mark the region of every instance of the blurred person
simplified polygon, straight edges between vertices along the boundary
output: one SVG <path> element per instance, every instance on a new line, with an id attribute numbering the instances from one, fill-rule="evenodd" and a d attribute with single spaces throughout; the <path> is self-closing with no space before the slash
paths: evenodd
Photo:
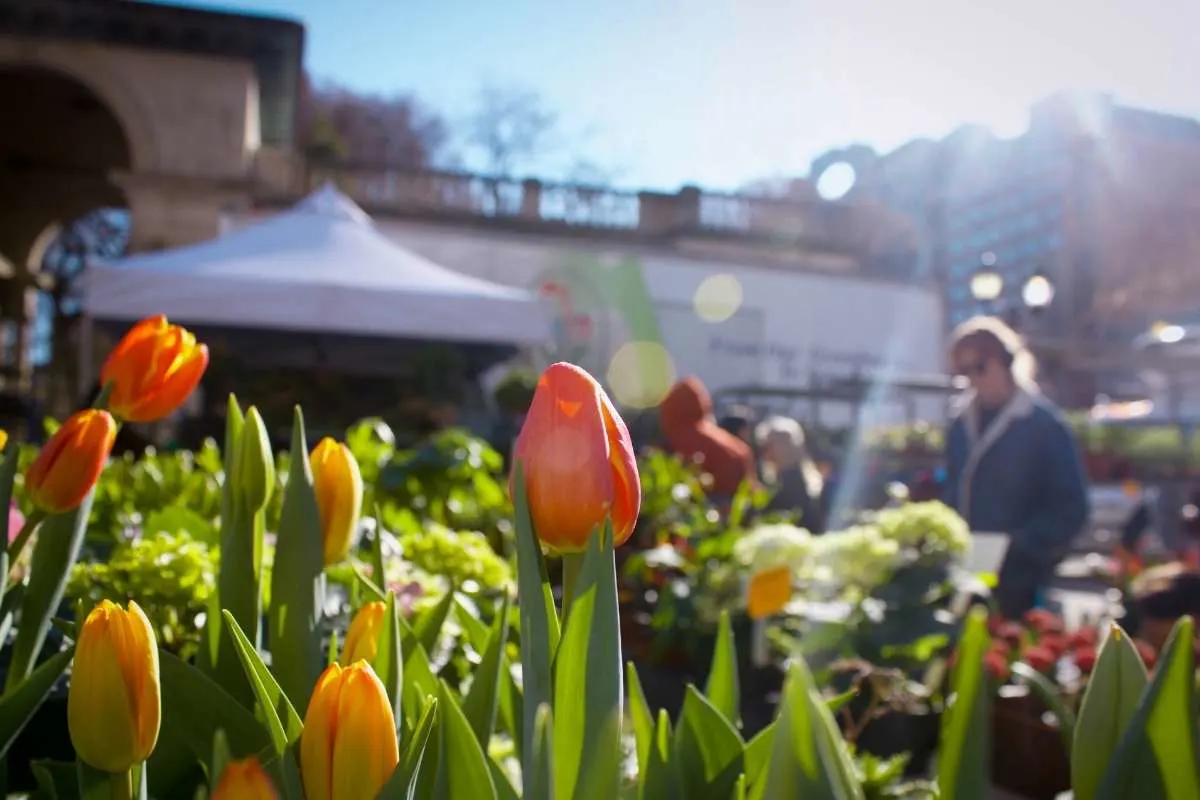
<path id="1" fill-rule="evenodd" d="M 718 424 L 722 428 L 753 447 L 754 443 L 756 415 L 753 410 L 745 406 L 733 406 L 718 420 Z"/>
<path id="2" fill-rule="evenodd" d="M 756 483 L 757 470 L 752 451 L 748 444 L 719 426 L 713 416 L 711 397 L 703 383 L 696 377 L 687 377 L 674 385 L 659 406 L 660 430 L 667 449 L 688 462 L 697 466 L 706 477 L 704 487 L 710 498 L 720 507 L 726 507 L 742 483 L 746 481 Z"/>
<path id="3" fill-rule="evenodd" d="M 824 531 L 824 515 L 822 508 L 825 479 L 809 452 L 803 427 L 797 420 L 784 417 L 771 417 L 756 428 L 755 437 L 761 450 L 765 476 L 774 490 L 774 494 L 763 511 L 800 512 L 800 525 L 816 534 Z"/>
<path id="4" fill-rule="evenodd" d="M 946 442 L 947 500 L 968 522 L 972 531 L 1008 534 L 1010 541 L 995 593 L 1000 612 L 1008 619 L 1016 619 L 1035 606 L 1090 515 L 1087 487 L 1074 436 L 1058 409 L 1041 394 L 1034 379 L 1035 362 L 1019 336 L 1000 319 L 979 316 L 960 325 L 951 335 L 950 358 L 953 372 L 968 379 L 971 387 L 950 426 Z"/>

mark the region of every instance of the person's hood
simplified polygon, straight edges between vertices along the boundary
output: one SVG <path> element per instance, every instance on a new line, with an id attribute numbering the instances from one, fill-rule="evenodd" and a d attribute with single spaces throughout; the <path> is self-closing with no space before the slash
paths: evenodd
<path id="1" fill-rule="evenodd" d="M 666 432 L 683 428 L 694 428 L 710 416 L 712 409 L 712 400 L 707 390 L 699 379 L 693 376 L 680 381 L 673 386 L 661 403 L 659 411 L 662 428 Z"/>

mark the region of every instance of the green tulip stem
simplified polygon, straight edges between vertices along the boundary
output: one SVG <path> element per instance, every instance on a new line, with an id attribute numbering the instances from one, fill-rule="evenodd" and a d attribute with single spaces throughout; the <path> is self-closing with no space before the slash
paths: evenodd
<path id="1" fill-rule="evenodd" d="M 45 511 L 35 510 L 26 518 L 22 527 L 9 546 L 7 552 L 9 564 L 15 564 L 36 528 L 46 517 Z"/>
<path id="2" fill-rule="evenodd" d="M 110 773 L 109 778 L 110 796 L 111 800 L 133 800 L 133 772 L 130 770 L 120 773 Z"/>
<path id="3" fill-rule="evenodd" d="M 565 626 L 570 607 L 574 600 L 579 576 L 584 560 L 584 553 L 565 553 L 562 557 L 563 592 L 562 609 L 562 619 Z"/>

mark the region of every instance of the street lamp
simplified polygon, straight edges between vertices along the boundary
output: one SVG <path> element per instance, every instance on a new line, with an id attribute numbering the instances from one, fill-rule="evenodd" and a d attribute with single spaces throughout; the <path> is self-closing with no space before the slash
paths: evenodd
<path id="1" fill-rule="evenodd" d="M 990 252 L 984 252 L 980 258 L 981 266 L 970 278 L 970 291 L 973 298 L 979 303 L 993 303 L 1001 296 L 1004 286 L 1004 281 L 1002 276 L 994 267 L 996 261 L 995 254 Z"/>
<path id="2" fill-rule="evenodd" d="M 1043 310 L 1052 303 L 1055 293 L 1055 288 L 1050 279 L 1040 272 L 1036 272 L 1026 280 L 1022 288 L 1021 298 L 1025 306 L 1035 313 Z"/>

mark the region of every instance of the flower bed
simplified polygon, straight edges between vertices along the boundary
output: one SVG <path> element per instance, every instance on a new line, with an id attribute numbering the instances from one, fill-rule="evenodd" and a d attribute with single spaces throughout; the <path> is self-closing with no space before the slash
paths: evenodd
<path id="1" fill-rule="evenodd" d="M 828 667 L 791 650 L 776 717 L 751 736 L 744 703 L 746 631 L 718 606 L 702 684 L 686 686 L 677 714 L 654 708 L 636 666 L 623 662 L 615 551 L 633 535 L 643 496 L 628 434 L 600 386 L 579 368 L 556 364 L 542 376 L 515 450 L 511 517 L 474 537 L 457 536 L 455 520 L 490 518 L 486 481 L 453 501 L 423 490 L 430 478 L 458 485 L 474 449 L 466 444 L 397 461 L 373 433 L 365 458 L 351 441 L 308 444 L 298 409 L 288 459 L 272 452 L 261 415 L 230 398 L 226 438 L 202 473 L 180 469 L 176 480 L 206 494 L 216 479 L 215 517 L 166 497 L 162 509 L 145 510 L 116 494 L 116 517 L 144 514 L 141 534 L 87 529 L 119 420 L 150 419 L 173 412 L 198 380 L 207 353 L 187 332 L 156 318 L 136 326 L 103 369 L 107 399 L 64 422 L 42 450 L 25 454 L 11 441 L 0 458 L 0 504 L 15 496 L 27 513 L 5 554 L 13 564 L 32 548 L 27 570 L 0 586 L 0 622 L 12 632 L 0 716 L 3 791 L 61 798 L 227 798 L 483 800 L 842 797 L 986 797 L 993 692 L 984 663 L 993 644 L 981 609 L 963 619 L 951 680 L 918 697 L 939 709 L 937 771 L 922 781 L 905 778 L 906 758 L 879 758 L 851 748 L 868 740 L 857 706 L 884 707 L 882 683 L 837 692 Z M 1104 640 L 1072 726 L 1072 787 L 1078 797 L 1197 797 L 1193 623 L 1184 618 L 1148 676 L 1134 645 L 1116 627 Z M 737 574 L 781 542 L 808 551 L 795 570 L 821 591 L 849 595 L 859 616 L 927 604 L 941 581 L 934 569 L 957 539 L 934 533 L 932 506 L 871 520 L 846 536 L 814 540 L 790 531 L 761 532 L 735 557 L 736 541 L 689 542 L 681 557 L 716 575 L 711 560 Z M 179 605 L 198 609 L 199 637 L 186 652 L 162 613 Z M 927 641 L 879 653 L 918 666 L 946 646 Z M 64 719 L 71 752 L 52 736 L 20 737 L 44 715 Z M 212 570 L 213 582 L 204 600 L 170 577 Z M 870 595 L 905 571 L 918 591 L 881 600 Z M 150 514 L 173 507 L 175 530 L 146 531 Z M 79 562 L 82 553 L 107 545 L 108 571 Z M 414 591 L 412 555 L 438 592 Z M 853 558 L 854 551 L 889 555 L 888 565 Z M 188 541 L 156 538 L 195 525 Z M 892 675 L 907 692 L 911 682 L 903 668 Z M 72 582 L 80 604 L 62 602 Z M 66 684 L 65 708 L 51 698 Z M 549 581 L 553 561 L 562 580 Z"/>

